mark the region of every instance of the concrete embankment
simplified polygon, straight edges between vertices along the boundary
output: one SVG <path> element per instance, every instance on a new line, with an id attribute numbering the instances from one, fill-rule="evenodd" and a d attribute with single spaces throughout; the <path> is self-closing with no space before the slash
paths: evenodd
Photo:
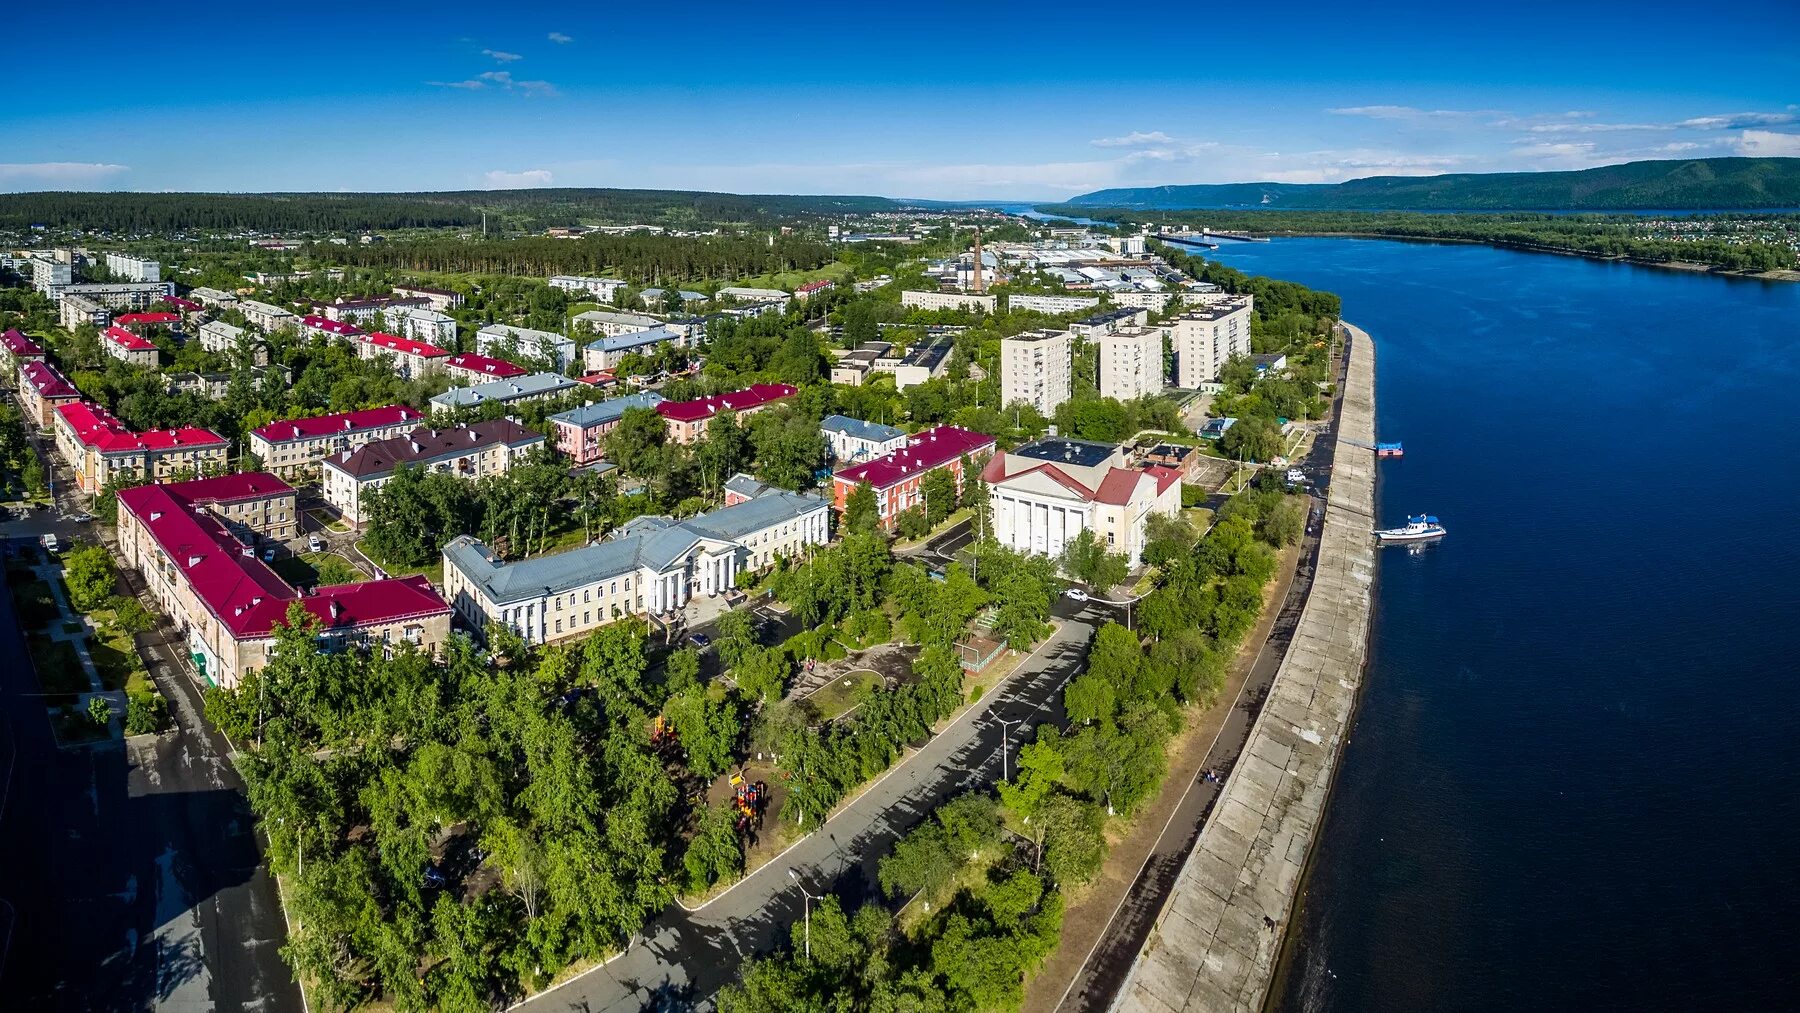
<path id="1" fill-rule="evenodd" d="M 1122 1013 L 1171 1013 L 1175 1011 L 1259 1011 L 1264 1004 L 1307 857 L 1318 830 L 1342 740 L 1360 686 L 1366 653 L 1375 565 L 1374 528 L 1375 435 L 1374 346 L 1362 330 L 1346 325 L 1350 338 L 1328 502 L 1314 584 L 1287 653 L 1241 756 L 1113 1006 Z"/>

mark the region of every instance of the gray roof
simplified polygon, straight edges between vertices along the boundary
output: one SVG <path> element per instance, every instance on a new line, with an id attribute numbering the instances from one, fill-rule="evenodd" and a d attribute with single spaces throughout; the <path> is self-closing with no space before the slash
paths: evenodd
<path id="1" fill-rule="evenodd" d="M 508 563 L 497 559 L 483 543 L 467 535 L 454 538 L 444 549 L 445 561 L 480 587 L 497 604 L 550 595 L 634 571 L 641 566 L 659 572 L 667 568 L 701 540 L 736 542 L 757 531 L 829 507 L 821 497 L 774 490 L 747 502 L 723 508 L 682 521 L 656 516 L 638 517 L 614 532 L 611 538 L 570 551 Z"/>
<path id="2" fill-rule="evenodd" d="M 434 405 L 449 408 L 473 406 L 492 401 L 509 401 L 551 395 L 583 386 L 580 382 L 557 374 L 544 372 L 510 379 L 490 381 L 466 387 L 454 387 L 430 399 Z"/>
<path id="3" fill-rule="evenodd" d="M 603 337 L 587 344 L 585 348 L 602 351 L 615 351 L 653 345 L 678 339 L 679 335 L 661 326 L 618 335 Z"/>
<path id="4" fill-rule="evenodd" d="M 665 399 L 660 394 L 653 392 L 643 392 L 619 398 L 590 403 L 574 409 L 549 416 L 547 421 L 566 423 L 583 429 L 615 421 L 622 417 L 626 410 L 633 408 L 653 409 Z"/>
<path id="5" fill-rule="evenodd" d="M 754 498 L 767 492 L 778 488 L 753 477 L 749 474 L 740 472 L 734 475 L 723 484 L 724 491 L 735 493 L 748 498 Z"/>
<path id="6" fill-rule="evenodd" d="M 409 464 L 427 466 L 439 460 L 459 457 L 498 445 L 516 449 L 545 442 L 543 436 L 508 419 L 496 419 L 465 426 L 446 428 L 420 427 L 405 435 L 368 443 L 355 450 L 342 452 L 327 458 L 325 465 L 362 481 L 391 475 L 399 466 Z"/>
<path id="7" fill-rule="evenodd" d="M 1012 455 L 1057 463 L 1072 463 L 1086 467 L 1093 467 L 1107 460 L 1117 449 L 1116 445 L 1059 437 L 1047 437 L 1021 446 L 1011 451 Z"/>
<path id="8" fill-rule="evenodd" d="M 834 414 L 823 419 L 820 427 L 823 431 L 844 434 L 854 438 L 880 443 L 906 437 L 905 432 L 895 427 L 854 418 L 842 415 Z"/>

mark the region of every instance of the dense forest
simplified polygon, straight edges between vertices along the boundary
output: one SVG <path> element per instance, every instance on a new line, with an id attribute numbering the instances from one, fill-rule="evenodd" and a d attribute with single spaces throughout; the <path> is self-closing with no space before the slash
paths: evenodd
<path id="1" fill-rule="evenodd" d="M 340 194 L 310 193 L 97 193 L 41 192 L 0 195 L 0 228 L 22 229 L 35 225 L 133 234 L 162 233 L 186 230 L 337 233 L 382 229 L 480 226 L 486 212 L 492 225 L 534 231 L 553 226 L 584 223 L 682 225 L 709 223 L 763 223 L 804 217 L 899 209 L 901 203 L 880 197 L 750 195 L 681 191 L 556 188 L 506 191 Z"/>
<path id="2" fill-rule="evenodd" d="M 1290 210 L 1548 210 L 1713 209 L 1800 207 L 1800 158 L 1715 158 L 1711 159 L 1640 161 L 1575 171 L 1496 173 L 1463 173 L 1416 177 L 1371 177 L 1332 184 L 1306 184 L 1265 182 L 1107 189 L 1081 195 L 1066 202 L 1069 208 L 1179 209 L 1249 207 Z"/>
<path id="3" fill-rule="evenodd" d="M 630 234 L 626 235 L 595 235 L 576 240 L 537 238 L 479 241 L 444 237 L 350 246 L 318 245 L 311 250 L 312 257 L 352 266 L 416 271 L 544 276 L 555 274 L 614 274 L 639 283 L 656 284 L 663 280 L 733 279 L 783 271 L 816 269 L 835 260 L 836 250 L 824 242 L 794 237 L 749 236 L 673 237 Z"/>

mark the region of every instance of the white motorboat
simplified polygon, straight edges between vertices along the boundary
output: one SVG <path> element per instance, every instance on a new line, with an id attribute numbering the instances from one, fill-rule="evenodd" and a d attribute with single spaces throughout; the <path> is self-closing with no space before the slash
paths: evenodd
<path id="1" fill-rule="evenodd" d="M 1429 515 L 1408 516 L 1406 525 L 1396 528 L 1384 529 L 1373 532 L 1378 540 L 1384 543 L 1416 542 L 1440 538 L 1447 534 L 1446 530 L 1439 522 L 1437 517 Z"/>

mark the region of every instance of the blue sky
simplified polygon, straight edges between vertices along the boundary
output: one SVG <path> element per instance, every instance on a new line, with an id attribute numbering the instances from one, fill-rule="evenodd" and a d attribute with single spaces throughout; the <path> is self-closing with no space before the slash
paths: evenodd
<path id="1" fill-rule="evenodd" d="M 613 186 L 971 199 L 1052 199 L 1108 186 L 1256 180 L 1333 181 L 1365 175 L 1574 168 L 1641 158 L 1800 154 L 1800 3 L 1427 5 L 979 3 L 888 5 L 498 4 L 448 0 L 433 5 L 227 4 L 201 0 L 146 8 L 86 7 L 77 27 L 57 5 L 28 4 L 9 14 L 8 89 L 0 108 L 0 190 L 430 190 L 534 186 Z"/>

